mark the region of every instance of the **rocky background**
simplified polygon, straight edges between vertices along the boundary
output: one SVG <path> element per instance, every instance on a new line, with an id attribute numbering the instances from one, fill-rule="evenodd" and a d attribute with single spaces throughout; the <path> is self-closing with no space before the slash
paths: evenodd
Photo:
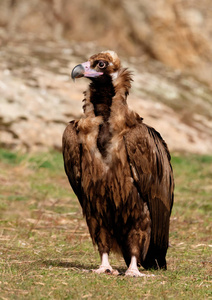
<path id="1" fill-rule="evenodd" d="M 0 145 L 9 148 L 31 151 L 40 151 L 52 148 L 60 149 L 62 133 L 68 121 L 81 116 L 83 93 L 88 83 L 87 79 L 80 79 L 73 83 L 70 79 L 70 72 L 75 65 L 84 61 L 91 55 L 99 51 L 110 49 L 117 51 L 122 60 L 122 64 L 130 68 L 134 75 L 133 87 L 128 102 L 131 108 L 135 110 L 143 117 L 145 122 L 159 130 L 167 142 L 171 151 L 183 151 L 197 153 L 212 153 L 212 9 L 211 0 L 181 0 L 95 0 L 89 1 L 76 0 L 0 0 Z"/>

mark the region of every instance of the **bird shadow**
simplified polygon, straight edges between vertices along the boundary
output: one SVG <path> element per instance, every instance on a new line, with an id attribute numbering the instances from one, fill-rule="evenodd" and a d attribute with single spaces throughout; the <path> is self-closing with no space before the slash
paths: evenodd
<path id="1" fill-rule="evenodd" d="M 74 270 L 80 272 L 85 272 L 89 273 L 94 272 L 92 271 L 98 268 L 98 266 L 96 265 L 79 263 L 77 262 L 72 262 L 56 260 L 44 260 L 43 259 L 42 264 L 49 268 L 55 267 L 62 268 L 66 268 Z M 124 275 L 124 274 L 126 270 L 122 269 L 119 269 L 118 271 L 120 276 Z"/>
<path id="2" fill-rule="evenodd" d="M 53 267 L 70 268 L 75 268 L 89 271 L 90 270 L 94 267 L 96 266 L 84 264 L 74 262 L 70 262 L 57 260 L 45 260 L 41 262 L 48 267 Z"/>

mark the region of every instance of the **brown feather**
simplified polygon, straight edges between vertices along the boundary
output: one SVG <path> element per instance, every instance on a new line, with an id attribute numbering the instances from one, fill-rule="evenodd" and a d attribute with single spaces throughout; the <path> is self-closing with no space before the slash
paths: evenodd
<path id="1" fill-rule="evenodd" d="M 166 268 L 166 262 L 165 257 L 168 246 L 169 222 L 173 201 L 173 191 L 174 187 L 172 169 L 170 163 L 170 155 L 166 143 L 156 131 L 143 123 L 139 115 L 128 108 L 126 100 L 132 81 L 130 72 L 126 69 L 122 69 L 118 57 L 111 56 L 109 52 L 95 55 L 90 58 L 90 65 L 98 71 L 98 61 L 103 60 L 107 62 L 103 75 L 92 80 L 85 94 L 84 105 L 84 117 L 77 121 L 72 121 L 67 127 L 63 136 L 63 151 L 65 170 L 71 185 L 79 200 L 86 220 L 93 243 L 98 245 L 100 255 L 114 251 L 121 251 L 128 266 L 132 256 L 136 256 L 138 262 L 146 268 Z"/>

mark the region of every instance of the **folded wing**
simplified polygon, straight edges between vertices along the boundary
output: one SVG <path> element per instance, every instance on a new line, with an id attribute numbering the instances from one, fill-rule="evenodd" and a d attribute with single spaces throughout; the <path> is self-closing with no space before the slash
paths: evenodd
<path id="1" fill-rule="evenodd" d="M 160 264 L 160 256 L 164 258 L 168 247 L 169 227 L 169 222 L 173 201 L 173 196 L 174 184 L 172 168 L 170 162 L 170 156 L 166 144 L 158 132 L 142 123 L 141 123 L 125 135 L 125 141 L 126 149 L 133 179 L 140 195 L 143 200 L 147 203 L 150 213 L 152 224 L 151 239 L 149 251 L 146 258 L 146 267 L 154 267 L 155 262 L 150 261 L 158 255 L 158 261 L 159 267 L 165 267 L 162 261 Z"/>

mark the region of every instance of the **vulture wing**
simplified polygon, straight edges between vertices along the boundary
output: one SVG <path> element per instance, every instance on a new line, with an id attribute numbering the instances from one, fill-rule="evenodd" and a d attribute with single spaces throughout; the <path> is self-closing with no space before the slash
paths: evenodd
<path id="1" fill-rule="evenodd" d="M 142 199 L 146 202 L 150 212 L 152 226 L 150 247 L 146 257 L 147 263 L 144 262 L 144 267 L 154 267 L 155 262 L 151 262 L 151 257 L 158 257 L 159 266 L 167 263 L 160 261 L 160 257 L 164 258 L 168 247 L 169 227 L 169 220 L 173 203 L 173 195 L 174 185 L 172 169 L 170 162 L 170 155 L 166 144 L 158 132 L 144 124 L 142 122 L 128 133 L 124 137 L 126 149 L 133 179 L 140 195 Z"/>
<path id="2" fill-rule="evenodd" d="M 81 144 L 79 144 L 78 140 L 77 125 L 77 121 L 73 121 L 69 123 L 64 132 L 62 142 L 62 146 L 64 162 L 64 167 L 71 186 L 74 192 L 77 196 L 82 206 L 81 180 Z"/>

